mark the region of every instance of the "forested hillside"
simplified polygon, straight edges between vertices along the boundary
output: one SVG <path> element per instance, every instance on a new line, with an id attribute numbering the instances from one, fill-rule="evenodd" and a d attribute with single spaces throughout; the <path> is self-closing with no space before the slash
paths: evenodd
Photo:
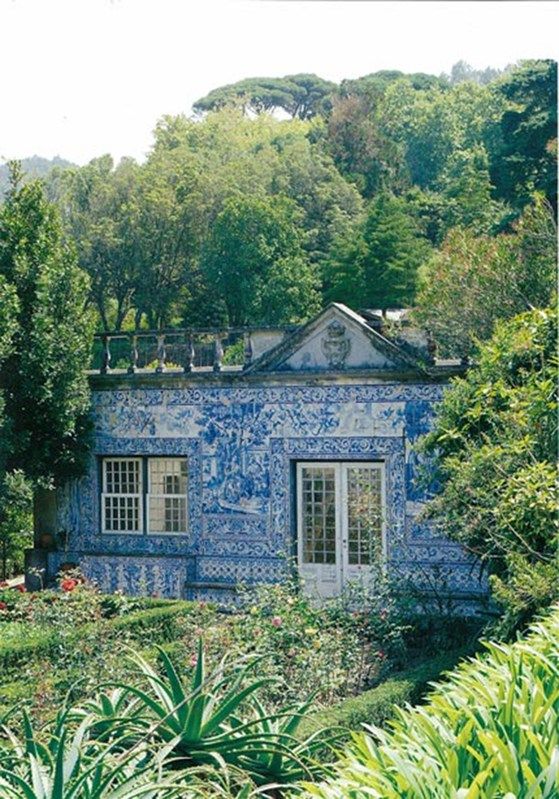
<path id="1" fill-rule="evenodd" d="M 35 155 L 21 160 L 21 165 L 27 179 L 40 178 L 45 178 L 53 168 L 57 168 L 62 169 L 76 166 L 75 164 L 59 156 L 49 159 Z M 0 199 L 3 197 L 9 186 L 9 168 L 7 164 L 0 164 Z"/>
<path id="2" fill-rule="evenodd" d="M 549 303 L 554 284 L 557 120 L 557 65 L 551 61 L 529 61 L 507 69 L 475 71 L 460 61 L 447 77 L 384 71 L 336 85 L 313 75 L 250 79 L 216 89 L 194 104 L 194 116 L 163 117 L 156 125 L 153 145 L 144 164 L 126 158 L 116 165 L 107 154 L 80 168 L 54 168 L 47 177 L 48 195 L 60 205 L 68 234 L 76 241 L 81 265 L 91 277 L 91 297 L 103 329 L 137 326 L 281 323 L 301 321 L 333 299 L 357 308 L 418 307 L 418 320 L 433 331 L 445 352 L 467 351 L 477 330 L 490 334 L 494 319 Z"/>

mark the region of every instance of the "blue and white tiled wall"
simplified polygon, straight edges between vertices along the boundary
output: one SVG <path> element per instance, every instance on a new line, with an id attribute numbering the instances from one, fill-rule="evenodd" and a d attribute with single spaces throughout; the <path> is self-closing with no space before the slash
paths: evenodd
<path id="1" fill-rule="evenodd" d="M 305 386 L 165 388 L 93 391 L 95 443 L 88 476 L 68 486 L 60 496 L 58 526 L 68 534 L 67 551 L 51 553 L 48 567 L 52 573 L 63 561 L 78 562 L 85 573 L 104 589 L 185 597 L 185 582 L 235 584 L 274 581 L 285 573 L 286 557 L 293 552 L 292 462 L 305 459 L 385 460 L 387 471 L 388 558 L 401 570 L 409 572 L 418 583 L 443 578 L 453 592 L 477 594 L 484 591 L 468 559 L 457 546 L 434 536 L 428 524 L 417 518 L 424 497 L 416 479 L 420 460 L 412 445 L 429 427 L 435 406 L 444 389 L 440 384 L 401 384 Z M 102 455 L 187 455 L 189 475 L 187 536 L 103 535 L 100 530 L 99 475 L 97 460 Z"/>

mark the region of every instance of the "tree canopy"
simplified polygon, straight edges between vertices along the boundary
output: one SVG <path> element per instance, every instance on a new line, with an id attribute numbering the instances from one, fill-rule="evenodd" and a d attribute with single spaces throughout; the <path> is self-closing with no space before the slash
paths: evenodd
<path id="1" fill-rule="evenodd" d="M 423 267 L 414 315 L 419 325 L 429 329 L 439 343 L 444 354 L 468 356 L 475 350 L 477 342 L 491 337 L 496 320 L 511 318 L 522 311 L 546 307 L 554 300 L 557 253 L 557 229 L 553 213 L 546 201 L 539 197 L 526 209 L 511 231 L 492 236 L 486 234 L 477 235 L 475 229 L 462 227 L 453 228 L 441 247 Z"/>
<path id="2" fill-rule="evenodd" d="M 218 324 L 242 316 L 245 324 L 297 320 L 333 299 L 355 305 L 413 305 L 448 354 L 472 347 L 474 328 L 479 336 L 490 336 L 493 320 L 549 300 L 553 281 L 549 266 L 556 248 L 549 238 L 549 210 L 543 240 L 527 249 L 517 227 L 527 228 L 538 204 L 556 209 L 556 63 L 544 60 L 523 62 L 500 70 L 477 70 L 459 61 L 446 76 L 383 70 L 337 84 L 312 74 L 246 79 L 215 89 L 194 105 L 195 116 L 166 116 L 157 122 L 152 146 L 143 164 L 126 158 L 117 165 L 105 155 L 82 167 L 58 166 L 46 176 L 48 196 L 60 207 L 66 234 L 75 241 L 80 265 L 90 278 L 89 300 L 101 329 Z M 292 253 L 276 268 L 310 290 L 308 304 L 300 303 L 293 285 L 289 304 L 267 289 L 269 301 L 265 307 L 256 299 L 234 313 L 224 305 L 223 279 L 238 257 L 228 249 L 238 243 L 240 232 L 226 236 L 223 219 L 234 210 L 256 224 L 257 209 L 267 207 L 276 221 L 279 208 L 292 208 Z M 264 250 L 256 246 L 247 262 L 247 276 L 239 262 L 235 268 L 246 286 L 254 287 L 254 252 L 261 252 L 261 274 L 269 274 Z M 459 325 L 453 293 L 468 284 L 464 299 L 471 310 Z M 485 315 L 474 299 L 489 280 Z M 530 275 L 530 257 L 538 258 L 539 276 Z M 508 269 L 515 277 L 507 287 L 504 275 Z M 217 252 L 225 263 L 216 267 Z M 250 252 L 247 239 L 241 249 Z"/>
<path id="3" fill-rule="evenodd" d="M 0 281 L 4 283 L 3 310 L 8 312 L 2 322 L 3 359 L 0 364 L 4 423 L 3 442 L 5 471 L 20 469 L 29 479 L 54 483 L 80 473 L 86 454 L 84 436 L 88 426 L 89 395 L 84 365 L 89 362 L 91 319 L 85 309 L 88 289 L 86 276 L 77 266 L 74 250 L 64 239 L 58 212 L 45 198 L 41 185 L 37 181 L 20 186 L 18 169 L 13 167 L 12 184 L 5 203 L 0 210 Z"/>
<path id="4" fill-rule="evenodd" d="M 281 110 L 293 118 L 309 119 L 328 110 L 328 99 L 335 89 L 337 85 L 314 74 L 297 74 L 278 78 L 249 78 L 213 90 L 207 95 L 194 103 L 193 108 L 197 113 L 217 110 L 226 107 L 239 108 L 257 113 Z"/>

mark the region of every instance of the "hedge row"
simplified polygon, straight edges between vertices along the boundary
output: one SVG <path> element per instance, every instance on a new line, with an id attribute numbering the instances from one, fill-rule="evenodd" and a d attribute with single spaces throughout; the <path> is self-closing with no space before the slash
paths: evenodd
<path id="1" fill-rule="evenodd" d="M 363 723 L 383 727 L 395 714 L 395 707 L 418 703 L 428 691 L 431 682 L 439 678 L 441 674 L 452 669 L 461 658 L 471 654 L 471 650 L 467 650 L 462 647 L 428 659 L 419 665 L 401 672 L 375 687 L 357 696 L 349 698 L 330 708 L 311 715 L 302 722 L 299 735 L 304 736 L 309 735 L 325 727 L 341 728 L 348 733 L 342 732 L 341 738 L 350 738 L 350 731 L 362 729 Z"/>
<path id="2" fill-rule="evenodd" d="M 153 606 L 109 619 L 95 625 L 84 625 L 78 628 L 69 636 L 62 636 L 56 632 L 35 633 L 25 640 L 5 642 L 0 640 L 0 673 L 5 673 L 22 667 L 30 660 L 42 658 L 53 661 L 68 646 L 79 646 L 84 637 L 89 636 L 94 629 L 103 635 L 128 635 L 132 638 L 150 636 L 151 643 L 161 643 L 171 641 L 178 635 L 177 620 L 195 609 L 197 603 L 184 601 L 167 601 L 166 604 Z"/>

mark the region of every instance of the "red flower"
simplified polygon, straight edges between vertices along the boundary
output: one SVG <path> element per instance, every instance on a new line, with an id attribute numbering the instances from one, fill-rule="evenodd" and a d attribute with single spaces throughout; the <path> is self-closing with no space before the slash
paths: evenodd
<path id="1" fill-rule="evenodd" d="M 26 593 L 26 588 L 24 584 L 22 583 L 15 586 L 16 591 L 17 590 L 21 593 Z"/>
<path id="2" fill-rule="evenodd" d="M 61 581 L 61 586 L 62 590 L 66 592 L 70 592 L 74 590 L 78 584 L 77 580 L 70 578 L 66 578 Z"/>
<path id="3" fill-rule="evenodd" d="M 0 610 L 3 611 L 8 609 L 8 607 L 6 603 L 2 601 L 0 601 Z"/>
<path id="4" fill-rule="evenodd" d="M 275 616 L 271 619 L 271 623 L 273 627 L 279 628 L 282 624 L 282 618 L 279 616 Z"/>

